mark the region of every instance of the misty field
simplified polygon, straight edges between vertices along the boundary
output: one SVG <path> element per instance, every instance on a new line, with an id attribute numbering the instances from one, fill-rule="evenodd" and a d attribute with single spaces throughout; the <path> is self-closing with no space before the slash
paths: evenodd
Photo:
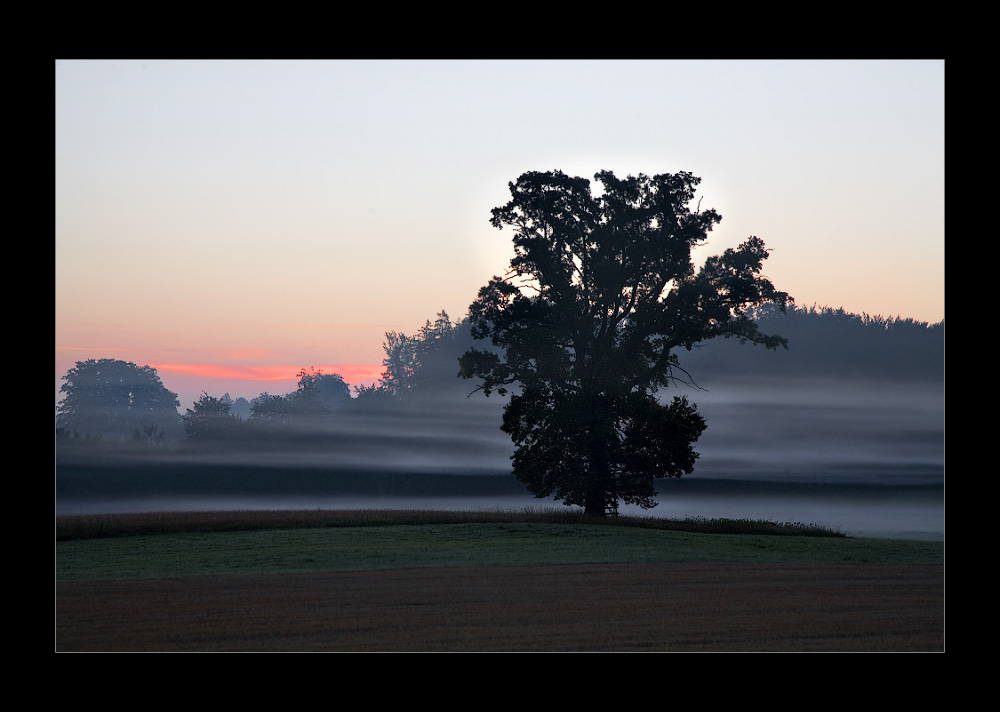
<path id="1" fill-rule="evenodd" d="M 943 651 L 943 544 L 939 542 L 848 538 L 798 525 L 744 522 L 673 522 L 632 520 L 589 522 L 534 513 L 244 512 L 57 517 L 56 651 L 768 651 L 823 650 Z M 764 527 L 757 533 L 704 533 L 720 526 L 741 529 Z"/>

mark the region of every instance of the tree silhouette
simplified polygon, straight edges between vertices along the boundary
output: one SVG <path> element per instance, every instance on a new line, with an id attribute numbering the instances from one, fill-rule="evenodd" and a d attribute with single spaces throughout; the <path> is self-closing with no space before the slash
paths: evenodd
<path id="1" fill-rule="evenodd" d="M 437 314 L 433 324 L 429 319 L 413 339 L 416 366 L 411 377 L 411 390 L 418 396 L 439 397 L 449 390 L 462 386 L 456 381 L 457 367 L 457 359 L 466 348 L 472 344 L 468 336 L 468 325 L 462 322 L 452 322 L 446 311 L 442 310 Z M 464 346 L 460 344 L 460 340 L 470 342 Z"/>
<path id="2" fill-rule="evenodd" d="M 299 370 L 299 379 L 296 391 L 283 396 L 262 393 L 250 402 L 250 414 L 246 421 L 255 437 L 273 440 L 291 435 L 295 430 L 300 437 L 311 428 L 329 421 L 337 410 L 351 401 L 350 390 L 340 374 L 325 374 L 320 370 L 311 368 Z"/>
<path id="3" fill-rule="evenodd" d="M 189 442 L 196 444 L 211 444 L 215 445 L 232 443 L 242 433 L 243 422 L 231 412 L 232 400 L 226 393 L 222 398 L 215 398 L 203 392 L 192 409 L 187 409 L 183 419 L 184 429 Z"/>
<path id="4" fill-rule="evenodd" d="M 842 308 L 818 307 L 789 307 L 784 314 L 769 304 L 755 311 L 754 316 L 761 329 L 778 331 L 794 344 L 794 348 L 779 354 L 742 350 L 738 344 L 724 340 L 710 342 L 684 356 L 683 364 L 688 370 L 697 369 L 700 384 L 718 383 L 732 378 L 769 376 L 785 379 L 792 377 L 818 377 L 885 382 L 913 381 L 942 381 L 944 377 L 944 323 L 931 324 L 907 318 L 849 313 Z"/>
<path id="5" fill-rule="evenodd" d="M 460 375 L 481 378 L 485 395 L 518 387 L 505 409 L 502 428 L 516 444 L 512 470 L 536 497 L 553 496 L 599 516 L 621 499 L 645 508 L 655 506 L 654 479 L 692 473 L 697 454 L 692 447 L 707 425 L 684 396 L 662 405 L 655 394 L 682 373 L 675 350 L 723 335 L 775 348 L 786 343 L 782 337 L 763 335 L 747 309 L 770 302 L 783 310 L 792 299 L 760 274 L 768 252 L 757 236 L 710 259 L 696 272 L 690 252 L 722 218 L 713 210 L 689 209 L 700 179 L 686 172 L 619 179 L 607 170 L 594 176 L 604 187 L 599 196 L 591 193 L 590 181 L 556 172 L 527 172 L 508 185 L 513 199 L 492 211 L 492 225 L 513 227 L 515 253 L 506 277 L 493 276 L 470 307 L 473 337 L 491 340 L 498 352 L 472 348 L 460 358 Z"/>
<path id="6" fill-rule="evenodd" d="M 265 392 L 251 400 L 251 415 L 247 421 L 255 426 L 272 427 L 280 427 L 289 425 L 294 418 L 295 408 L 290 399 L 280 395 L 273 395 Z"/>
<path id="7" fill-rule="evenodd" d="M 300 418 L 321 418 L 329 415 L 350 399 L 350 389 L 339 374 L 324 374 L 321 370 L 311 369 L 300 369 L 297 391 L 289 396 L 295 413 Z"/>
<path id="8" fill-rule="evenodd" d="M 124 439 L 132 438 L 136 432 L 161 432 L 173 436 L 179 429 L 178 396 L 164 387 L 154 368 L 114 359 L 91 359 L 86 361 L 80 361 L 63 376 L 64 382 L 59 391 L 65 395 L 57 407 L 57 426 L 69 433 L 94 436 L 107 436 Z"/>
<path id="9" fill-rule="evenodd" d="M 441 310 L 433 322 L 429 320 L 412 336 L 393 331 L 385 333 L 383 371 L 378 384 L 370 387 L 354 387 L 359 400 L 372 406 L 391 404 L 413 394 L 424 395 L 445 390 L 455 383 L 457 355 L 453 354 L 461 328 L 468 334 L 467 326 L 461 322 L 453 323 L 446 311 Z"/>
<path id="10" fill-rule="evenodd" d="M 303 371 L 299 373 L 302 379 L 310 378 L 320 397 L 331 412 L 335 412 L 351 401 L 350 388 L 341 375 L 337 374 L 325 374 L 320 371 Z M 301 379 L 298 387 L 302 390 L 303 384 Z"/>
<path id="11" fill-rule="evenodd" d="M 244 396 L 238 396 L 236 399 L 232 399 L 227 392 L 221 400 L 230 400 L 230 412 L 239 419 L 244 421 L 248 419 L 252 411 L 251 403 Z"/>
<path id="12" fill-rule="evenodd" d="M 386 354 L 383 363 L 384 370 L 380 379 L 379 389 L 393 396 L 400 396 L 412 387 L 414 374 L 417 368 L 416 337 L 410 337 L 398 331 L 385 332 L 386 340 L 383 344 L 383 348 Z"/>

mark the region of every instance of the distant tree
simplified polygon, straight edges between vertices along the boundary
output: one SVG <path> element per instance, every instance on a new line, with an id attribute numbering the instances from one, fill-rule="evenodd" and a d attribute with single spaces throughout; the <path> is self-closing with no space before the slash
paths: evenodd
<path id="1" fill-rule="evenodd" d="M 684 367 L 697 370 L 700 384 L 720 383 L 734 376 L 738 378 L 766 376 L 784 378 L 792 377 L 871 380 L 880 382 L 895 381 L 944 381 L 944 325 L 905 319 L 849 313 L 842 308 L 818 307 L 790 307 L 784 314 L 770 304 L 754 311 L 754 317 L 761 329 L 778 331 L 795 346 L 778 354 L 749 351 L 730 341 L 718 340 L 704 344 L 684 357 Z"/>
<path id="2" fill-rule="evenodd" d="M 273 395 L 265 392 L 250 402 L 251 409 L 248 421 L 251 425 L 272 429 L 295 425 L 301 426 L 323 420 L 330 417 L 334 411 L 350 401 L 350 389 L 339 374 L 325 374 L 320 370 L 311 368 L 301 370 L 298 374 L 299 379 L 296 391 L 285 396 Z"/>
<path id="3" fill-rule="evenodd" d="M 136 432 L 161 432 L 171 436 L 179 434 L 180 417 L 177 410 L 180 404 L 175 394 L 164 387 L 154 368 L 114 359 L 91 359 L 77 362 L 63 377 L 64 382 L 60 388 L 63 398 L 57 407 L 57 426 L 67 432 L 85 436 L 104 436 L 121 439 L 131 439 Z"/>
<path id="4" fill-rule="evenodd" d="M 301 370 L 298 375 L 300 379 L 297 388 L 295 399 L 299 401 L 304 409 L 310 409 L 317 414 L 328 414 L 337 410 L 350 401 L 350 388 L 340 374 L 326 374 L 319 370 L 310 368 Z"/>
<path id="5" fill-rule="evenodd" d="M 320 391 L 319 380 L 322 374 L 314 370 L 303 370 L 299 372 L 299 380 L 296 392 L 288 397 L 292 405 L 292 415 L 298 418 L 328 416 L 331 411 Z"/>
<path id="6" fill-rule="evenodd" d="M 232 402 L 227 393 L 221 398 L 215 398 L 203 392 L 192 408 L 187 410 L 182 418 L 185 432 L 189 441 L 198 444 L 211 443 L 216 444 L 232 442 L 240 435 L 243 422 L 231 412 Z"/>
<path id="7" fill-rule="evenodd" d="M 379 387 L 388 394 L 394 396 L 400 396 L 409 390 L 413 385 L 413 377 L 418 367 L 417 356 L 417 339 L 395 331 L 385 332 L 386 340 L 382 345 L 386 355 L 383 361 L 383 371 L 380 381 Z"/>
<path id="8" fill-rule="evenodd" d="M 422 395 L 440 395 L 441 391 L 455 388 L 458 358 L 467 346 L 460 343 L 464 338 L 470 342 L 468 322 L 452 322 L 446 311 L 442 310 L 436 316 L 434 321 L 429 320 L 412 336 L 397 332 L 387 332 L 383 347 L 386 353 L 383 363 L 384 370 L 378 384 L 374 387 L 361 389 L 355 388 L 355 394 L 373 404 L 373 395 L 399 397 L 410 396 L 416 393 Z"/>
<path id="9" fill-rule="evenodd" d="M 458 371 L 458 359 L 464 350 L 472 345 L 468 324 L 461 322 L 452 322 L 446 311 L 442 310 L 437 315 L 433 323 L 428 320 L 415 336 L 414 345 L 416 367 L 411 379 L 411 390 L 424 395 L 437 396 L 460 385 L 456 378 Z"/>
<path id="10" fill-rule="evenodd" d="M 418 343 L 417 350 L 418 356 L 422 353 L 426 353 L 433 348 L 434 344 L 446 339 L 455 333 L 457 325 L 452 322 L 446 311 L 442 310 L 437 314 L 434 322 L 427 320 L 424 326 L 418 331 Z"/>
<path id="11" fill-rule="evenodd" d="M 352 412 L 361 412 L 374 413 L 383 412 L 397 403 L 397 398 L 378 382 L 369 386 L 363 385 L 353 386 L 354 394 L 350 407 Z"/>
<path id="12" fill-rule="evenodd" d="M 244 421 L 248 419 L 252 411 L 252 407 L 250 403 L 245 397 L 240 396 L 233 400 L 230 411 L 233 415 Z M 226 393 L 223 398 L 227 398 L 230 394 Z"/>
<path id="13" fill-rule="evenodd" d="M 259 426 L 282 426 L 290 424 L 294 416 L 294 405 L 290 399 L 279 395 L 274 395 L 264 392 L 251 401 L 251 414 L 248 420 L 253 424 Z"/>
<path id="14" fill-rule="evenodd" d="M 792 299 L 760 274 L 768 250 L 757 236 L 706 261 L 697 273 L 691 261 L 691 251 L 722 218 L 713 210 L 690 209 L 699 179 L 687 173 L 619 178 L 606 171 L 596 175 L 604 190 L 594 196 L 588 180 L 556 172 L 526 173 L 510 184 L 511 202 L 492 211 L 493 227 L 512 226 L 515 254 L 506 277 L 493 276 L 470 307 L 473 337 L 491 340 L 497 351 L 470 349 L 461 359 L 461 376 L 480 378 L 485 395 L 517 387 L 505 409 L 502 428 L 514 441 L 513 471 L 536 497 L 553 496 L 600 517 L 620 500 L 647 508 L 655 506 L 654 479 L 692 473 L 697 455 L 693 447 L 707 424 L 684 396 L 662 405 L 655 394 L 681 374 L 676 350 L 723 335 L 775 348 L 786 344 L 784 338 L 762 334 L 747 309 L 770 302 L 783 309 Z"/>

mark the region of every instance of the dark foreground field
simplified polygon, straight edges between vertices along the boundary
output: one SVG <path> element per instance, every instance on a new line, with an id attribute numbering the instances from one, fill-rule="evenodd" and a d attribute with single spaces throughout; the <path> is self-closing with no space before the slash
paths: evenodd
<path id="1" fill-rule="evenodd" d="M 727 563 L 642 563 L 403 569 L 312 574 L 217 576 L 57 584 L 57 650 L 64 651 L 804 651 L 944 651 L 943 567 L 939 565 L 842 564 L 826 565 Z"/>
<path id="2" fill-rule="evenodd" d="M 630 520 L 596 523 L 548 514 L 364 513 L 300 512 L 295 513 L 120 515 L 57 518 L 56 651 L 343 651 L 347 652 L 522 651 L 944 651 L 944 575 L 940 543 L 831 538 L 800 527 L 761 527 L 744 522 L 677 522 Z M 713 533 L 721 526 L 747 533 Z"/>

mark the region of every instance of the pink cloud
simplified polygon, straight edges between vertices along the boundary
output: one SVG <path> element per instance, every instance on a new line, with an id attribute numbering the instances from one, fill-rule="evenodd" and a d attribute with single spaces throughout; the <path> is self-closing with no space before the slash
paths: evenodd
<path id="1" fill-rule="evenodd" d="M 210 379 L 242 380 L 268 382 L 285 381 L 297 381 L 299 372 L 305 368 L 313 368 L 328 374 L 339 374 L 348 383 L 377 380 L 381 377 L 383 368 L 381 364 L 345 364 L 318 366 L 298 366 L 284 365 L 262 366 L 238 366 L 218 364 L 190 363 L 158 363 L 150 365 L 160 373 L 167 373 L 182 376 Z"/>

